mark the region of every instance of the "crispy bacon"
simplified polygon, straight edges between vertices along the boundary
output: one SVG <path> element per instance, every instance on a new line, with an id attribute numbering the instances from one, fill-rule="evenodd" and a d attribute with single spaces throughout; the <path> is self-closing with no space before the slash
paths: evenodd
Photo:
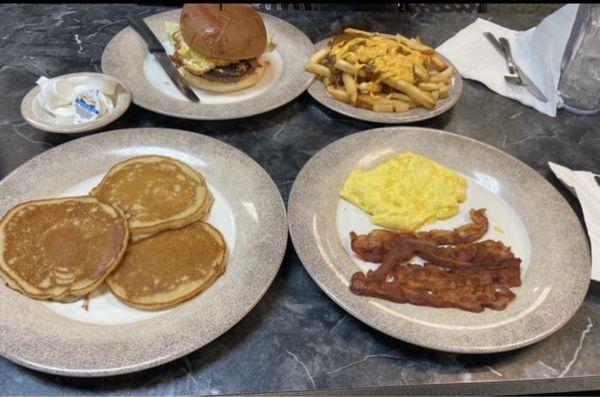
<path id="1" fill-rule="evenodd" d="M 452 270 L 441 271 L 434 274 L 426 274 L 433 269 L 440 269 L 435 266 L 423 266 L 407 264 L 399 264 L 397 273 L 410 272 L 410 277 L 406 278 L 397 275 L 392 282 L 378 283 L 369 275 L 365 276 L 362 272 L 355 273 L 351 280 L 350 290 L 355 294 L 374 297 L 393 301 L 399 303 L 408 303 L 419 305 L 446 308 L 452 307 L 473 312 L 482 312 L 486 307 L 495 310 L 503 310 L 517 297 L 508 287 L 491 284 L 478 283 L 474 278 L 467 278 L 460 271 Z M 503 274 L 495 277 L 504 277 L 511 280 L 516 276 Z M 484 278 L 494 277 L 489 273 L 484 273 Z"/>
<path id="2" fill-rule="evenodd" d="M 485 214 L 485 209 L 473 210 L 469 211 L 472 223 L 461 226 L 453 230 L 448 231 L 444 230 L 435 230 L 424 232 L 410 233 L 412 232 L 399 232 L 381 229 L 373 230 L 369 234 L 360 236 L 353 232 L 350 233 L 352 250 L 363 260 L 375 263 L 381 263 L 386 253 L 394 246 L 403 240 L 414 238 L 427 241 L 437 245 L 453 245 L 470 243 L 479 240 L 487 232 L 489 225 L 488 219 Z"/>
<path id="3" fill-rule="evenodd" d="M 397 263 L 405 262 L 411 259 L 415 254 L 434 265 L 450 269 L 460 269 L 467 272 L 479 267 L 508 266 L 519 267 L 520 260 L 515 260 L 513 252 L 501 242 L 488 240 L 480 242 L 455 246 L 441 247 L 427 241 L 412 238 L 401 241 L 387 252 L 381 264 L 374 273 L 374 278 L 378 283 L 386 280 L 388 275 Z"/>
<path id="4" fill-rule="evenodd" d="M 485 213 L 485 209 L 478 209 L 480 210 L 471 209 L 469 214 L 472 221 L 472 223 L 463 225 L 450 231 L 442 230 L 434 230 L 422 232 L 418 232 L 417 236 L 422 239 L 432 242 L 438 245 L 453 245 L 469 243 L 476 241 L 483 237 L 489 228 L 489 223 Z"/>
<path id="5" fill-rule="evenodd" d="M 351 232 L 352 249 L 361 259 L 382 264 L 374 271 L 369 271 L 366 275 L 361 272 L 355 273 L 352 278 L 350 288 L 353 293 L 385 299 L 401 303 L 409 303 L 437 307 L 453 307 L 474 312 L 482 312 L 486 307 L 495 310 L 503 310 L 516 296 L 509 288 L 521 286 L 520 271 L 520 259 L 515 257 L 511 249 L 499 241 L 488 240 L 474 243 L 487 232 L 488 224 L 484 209 L 470 211 L 473 223 L 461 226 L 451 231 L 437 230 L 427 232 L 409 233 L 394 232 L 386 230 L 375 230 L 368 234 L 359 236 Z M 407 263 L 415 254 L 428 262 L 423 266 Z"/>

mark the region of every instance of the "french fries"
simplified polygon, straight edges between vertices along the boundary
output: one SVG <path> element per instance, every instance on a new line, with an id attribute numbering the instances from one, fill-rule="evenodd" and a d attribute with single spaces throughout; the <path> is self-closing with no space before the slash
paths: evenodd
<path id="1" fill-rule="evenodd" d="M 342 77 L 346 92 L 349 96 L 352 103 L 356 102 L 357 100 L 358 91 L 357 86 L 354 80 L 354 77 L 348 74 L 349 73 L 344 73 L 343 72 Z"/>
<path id="2" fill-rule="evenodd" d="M 446 84 L 442 83 L 438 83 L 438 85 L 439 97 L 443 99 L 448 97 L 448 89 Z"/>
<path id="3" fill-rule="evenodd" d="M 343 102 L 349 103 L 350 101 L 350 97 L 348 93 L 345 90 L 341 89 L 337 89 L 332 85 L 330 85 L 326 87 L 326 89 L 334 98 Z"/>
<path id="4" fill-rule="evenodd" d="M 387 113 L 391 113 L 395 111 L 393 104 L 389 103 L 375 103 L 373 106 L 373 110 L 374 112 Z"/>
<path id="5" fill-rule="evenodd" d="M 324 58 L 329 54 L 330 49 L 331 48 L 327 47 L 318 51 L 314 54 L 313 54 L 309 60 L 309 64 L 317 64 L 321 63 Z"/>
<path id="6" fill-rule="evenodd" d="M 435 100 L 431 96 L 414 85 L 401 80 L 385 79 L 383 83 L 407 95 L 416 103 L 426 108 L 431 109 L 435 108 Z"/>
<path id="7" fill-rule="evenodd" d="M 349 35 L 334 45 L 323 48 L 313 54 L 305 66 L 305 70 L 316 75 L 321 80 L 327 91 L 333 98 L 353 106 L 371 110 L 380 113 L 402 113 L 418 107 L 434 109 L 438 101 L 449 97 L 454 71 L 432 48 L 424 44 L 419 37 L 409 38 L 399 34 L 392 36 L 346 27 L 343 32 Z M 360 50 L 366 45 L 368 51 Z"/>
<path id="8" fill-rule="evenodd" d="M 376 33 L 364 31 L 352 28 L 346 28 L 345 30 L 344 28 L 344 33 L 353 34 L 362 34 L 368 36 L 372 36 Z"/>
<path id="9" fill-rule="evenodd" d="M 421 53 L 430 55 L 431 54 L 435 54 L 435 50 L 434 50 L 430 47 L 424 45 L 414 39 L 409 39 L 399 34 L 396 35 L 396 36 L 398 40 L 404 44 L 411 49 L 421 52 Z"/>
<path id="10" fill-rule="evenodd" d="M 325 66 L 318 64 L 314 64 L 308 63 L 310 64 L 305 65 L 305 70 L 312 73 L 322 77 L 329 78 L 331 77 L 331 73 L 330 69 Z"/>
<path id="11" fill-rule="evenodd" d="M 335 64 L 334 65 L 335 68 L 341 71 L 352 75 L 356 75 L 360 76 L 365 77 L 365 75 L 364 71 L 361 71 L 360 68 L 344 60 L 337 60 Z"/>
<path id="12" fill-rule="evenodd" d="M 414 66 L 414 72 L 420 81 L 426 82 L 430 80 L 430 76 L 427 70 L 422 66 L 418 64 Z"/>
<path id="13" fill-rule="evenodd" d="M 447 68 L 436 75 L 431 77 L 429 81 L 433 83 L 445 82 L 449 80 L 453 73 L 453 68 L 449 67 L 447 67 Z"/>
<path id="14" fill-rule="evenodd" d="M 422 82 L 424 83 L 418 83 L 418 88 L 424 91 L 435 91 L 440 89 L 439 85 L 435 83 Z"/>
<path id="15" fill-rule="evenodd" d="M 431 54 L 433 55 L 430 55 L 430 61 L 431 63 L 437 71 L 442 71 L 446 69 L 447 67 L 446 63 L 440 58 L 435 54 Z"/>

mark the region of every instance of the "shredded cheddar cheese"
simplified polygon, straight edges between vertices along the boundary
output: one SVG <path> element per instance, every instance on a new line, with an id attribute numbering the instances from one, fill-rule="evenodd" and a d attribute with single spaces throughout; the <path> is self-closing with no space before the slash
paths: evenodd
<path id="1" fill-rule="evenodd" d="M 357 37 L 347 41 L 339 43 L 332 48 L 330 53 L 337 60 L 343 60 L 351 63 L 357 66 L 357 74 L 360 66 L 368 65 L 378 74 L 378 78 L 373 83 L 378 83 L 388 78 L 396 80 L 402 80 L 411 83 L 415 83 L 414 66 L 416 65 L 423 66 L 426 61 L 424 55 L 417 51 L 412 50 L 395 38 L 376 35 L 370 37 Z"/>

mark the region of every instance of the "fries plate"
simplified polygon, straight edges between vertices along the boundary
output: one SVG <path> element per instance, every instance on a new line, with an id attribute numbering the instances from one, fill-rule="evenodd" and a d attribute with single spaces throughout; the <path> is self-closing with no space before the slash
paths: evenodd
<path id="1" fill-rule="evenodd" d="M 438 93 L 439 97 L 434 108 L 430 110 L 423 107 L 412 108 L 408 111 L 396 113 L 380 112 L 376 112 L 372 110 L 353 106 L 348 103 L 342 102 L 334 98 L 326 89 L 322 82 L 316 79 L 308 89 L 310 95 L 323 105 L 339 113 L 353 118 L 362 120 L 388 124 L 399 124 L 412 123 L 432 118 L 437 116 L 449 110 L 458 100 L 462 93 L 463 84 L 462 79 L 459 73 L 455 72 L 449 77 L 450 83 L 444 93 Z M 330 39 L 330 37 L 315 44 L 314 53 L 326 47 Z M 449 66 L 456 70 L 453 64 L 446 58 L 437 52 L 435 55 Z M 447 78 L 443 74 L 441 78 Z M 357 94 L 361 95 L 360 90 Z"/>

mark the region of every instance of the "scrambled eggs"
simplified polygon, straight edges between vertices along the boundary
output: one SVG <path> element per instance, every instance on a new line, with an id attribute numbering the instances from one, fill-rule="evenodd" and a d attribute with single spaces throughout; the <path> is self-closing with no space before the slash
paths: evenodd
<path id="1" fill-rule="evenodd" d="M 458 213 L 460 203 L 466 200 L 467 181 L 456 173 L 423 156 L 407 152 L 398 155 L 382 163 L 372 170 L 364 172 L 357 169 L 350 173 L 341 190 L 341 197 L 357 206 L 371 215 L 371 222 L 386 227 L 406 231 L 414 231 L 437 220 L 450 218 Z"/>

